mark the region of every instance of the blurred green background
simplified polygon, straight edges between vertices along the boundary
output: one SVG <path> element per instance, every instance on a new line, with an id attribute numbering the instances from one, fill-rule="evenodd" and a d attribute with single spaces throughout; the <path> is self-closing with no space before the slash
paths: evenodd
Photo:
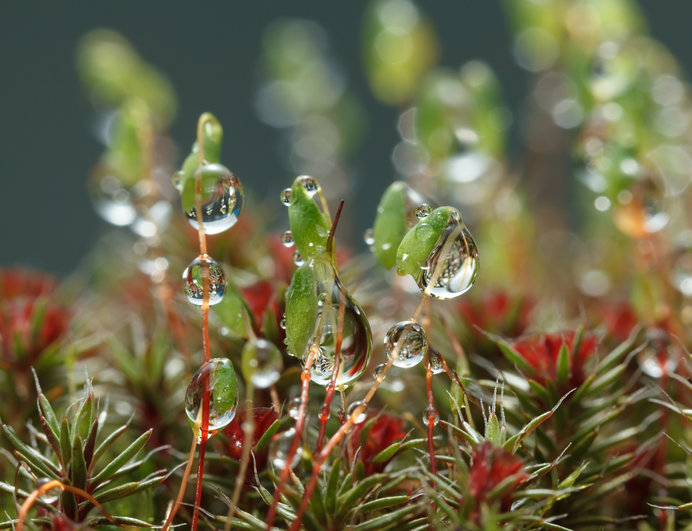
<path id="1" fill-rule="evenodd" d="M 0 167 L 2 190 L 0 265 L 28 265 L 64 275 L 75 269 L 101 233 L 111 228 L 94 213 L 84 183 L 103 148 L 93 135 L 92 114 L 75 70 L 74 51 L 80 37 L 93 28 L 108 27 L 119 31 L 133 43 L 142 57 L 165 73 L 178 91 L 180 110 L 170 132 L 180 148 L 178 163 L 192 141 L 198 114 L 208 110 L 214 112 L 225 126 L 224 161 L 242 180 L 251 198 L 257 201 L 267 198 L 280 223 L 287 224 L 278 207 L 278 193 L 296 177 L 282 163 L 277 150 L 278 132 L 258 119 L 254 103 L 259 84 L 257 67 L 263 31 L 275 18 L 295 17 L 313 20 L 325 28 L 333 58 L 348 78 L 349 87 L 366 109 L 367 123 L 363 144 L 347 167 L 355 183 L 353 235 L 360 235 L 371 223 L 380 194 L 394 176 L 390 153 L 399 138 L 396 131 L 397 110 L 377 103 L 366 84 L 361 61 L 361 24 L 366 2 L 328 2 L 315 0 L 290 2 L 252 2 L 85 2 L 77 4 L 32 1 L 4 3 L 0 9 L 0 62 L 2 81 L 0 85 Z M 507 104 L 516 120 L 521 120 L 522 102 L 528 90 L 529 75 L 515 64 L 511 50 L 511 40 L 500 1 L 475 0 L 418 3 L 435 26 L 441 45 L 441 64 L 454 68 L 473 58 L 483 59 L 497 72 Z M 687 72 L 692 70 L 692 55 L 689 51 L 689 16 L 692 6 L 689 0 L 640 1 L 652 35 L 671 49 Z M 513 151 L 520 149 L 521 137 L 515 126 L 511 135 Z M 360 237 L 353 236 L 354 244 L 360 245 Z"/>

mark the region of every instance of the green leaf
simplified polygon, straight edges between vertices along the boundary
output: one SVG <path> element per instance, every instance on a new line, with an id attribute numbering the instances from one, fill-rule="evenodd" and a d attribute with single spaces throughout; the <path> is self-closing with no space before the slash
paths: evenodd
<path id="1" fill-rule="evenodd" d="M 242 312 L 247 312 L 245 301 L 235 287 L 229 284 L 223 298 L 218 303 L 213 306 L 213 311 L 219 319 L 222 325 L 230 331 L 234 335 L 240 338 L 247 338 L 247 333 Z"/>
<path id="2" fill-rule="evenodd" d="M 215 382 L 212 391 L 211 399 L 215 409 L 222 415 L 235 408 L 238 400 L 237 378 L 233 364 L 227 359 L 225 363 L 216 364 L 215 375 Z"/>
<path id="3" fill-rule="evenodd" d="M 372 463 L 376 464 L 385 462 L 392 458 L 401 448 L 402 444 L 399 442 L 395 442 L 380 452 L 372 459 Z"/>
<path id="4" fill-rule="evenodd" d="M 99 459 L 113 442 L 128 429 L 128 425 L 123 425 L 115 430 L 99 445 L 94 454 L 94 462 L 97 462 Z"/>
<path id="5" fill-rule="evenodd" d="M 166 475 L 165 471 L 157 471 L 149 477 L 139 481 L 130 482 L 110 488 L 94 492 L 95 499 L 101 503 L 129 496 L 135 493 L 162 482 L 166 479 Z"/>
<path id="6" fill-rule="evenodd" d="M 377 485 L 387 480 L 388 476 L 385 474 L 373 474 L 356 483 L 352 488 L 345 493 L 339 496 L 337 500 L 337 505 L 340 509 L 339 514 L 339 519 L 341 519 L 350 511 L 355 508 L 356 502 L 364 497 L 366 493 Z"/>
<path id="7" fill-rule="evenodd" d="M 97 474 L 93 477 L 91 481 L 93 485 L 98 485 L 102 480 L 107 479 L 137 454 L 143 448 L 154 430 L 150 429 L 139 437 L 115 458 L 111 461 Z"/>
<path id="8" fill-rule="evenodd" d="M 83 454 L 86 462 L 87 470 L 91 467 L 92 462 L 93 462 L 96 440 L 98 433 L 99 423 L 98 416 L 92 423 L 86 441 L 85 441 Z"/>
<path id="9" fill-rule="evenodd" d="M 405 517 L 420 509 L 414 504 L 409 504 L 409 505 L 377 517 L 369 519 L 368 520 L 353 527 L 354 531 L 378 530 L 404 519 Z"/>
<path id="10" fill-rule="evenodd" d="M 557 386 L 563 389 L 568 384 L 571 371 L 571 359 L 570 352 L 566 344 L 563 343 L 559 351 L 557 362 Z"/>
<path id="11" fill-rule="evenodd" d="M 491 412 L 486 426 L 486 433 L 485 435 L 486 439 L 498 446 L 501 446 L 502 444 L 499 421 L 497 415 L 493 412 Z"/>
<path id="12" fill-rule="evenodd" d="M 260 452 L 266 448 L 271 441 L 274 435 L 278 430 L 281 423 L 281 419 L 278 419 L 273 422 L 258 441 L 254 448 L 255 452 Z"/>
<path id="13" fill-rule="evenodd" d="M 336 459 L 332 464 L 325 490 L 325 508 L 328 514 L 334 514 L 336 509 L 337 489 L 341 471 L 342 469 L 342 462 L 340 459 Z"/>
<path id="14" fill-rule="evenodd" d="M 49 401 L 39 389 L 38 399 L 37 400 L 39 412 L 40 415 L 45 418 L 45 422 L 50 429 L 54 437 L 58 439 L 60 430 L 57 418 Z"/>
<path id="15" fill-rule="evenodd" d="M 410 501 L 410 497 L 405 495 L 401 495 L 399 496 L 393 496 L 376 499 L 363 504 L 358 507 L 357 512 L 362 514 L 366 514 L 371 511 L 375 511 L 401 504 L 406 503 Z"/>
<path id="16" fill-rule="evenodd" d="M 509 362 L 518 367 L 523 372 L 528 375 L 533 375 L 534 373 L 533 367 L 524 359 L 522 355 L 501 338 L 495 338 L 497 344 L 500 349 Z"/>
<path id="17" fill-rule="evenodd" d="M 21 441 L 10 427 L 3 424 L 0 428 L 5 436 L 15 449 L 18 455 L 32 468 L 42 476 L 56 479 L 60 479 L 60 473 L 56 466 L 45 457 L 35 450 Z"/>
<path id="18" fill-rule="evenodd" d="M 411 228 L 404 236 L 398 248 L 396 257 L 397 271 L 400 275 L 410 274 L 417 280 L 421 275 L 423 266 L 446 228 L 454 212 L 459 213 L 453 207 L 439 207 Z"/>
<path id="19" fill-rule="evenodd" d="M 286 293 L 286 336 L 288 349 L 294 355 L 300 359 L 304 352 L 310 339 L 314 333 L 318 310 L 318 302 L 316 290 L 316 280 L 312 269 L 307 266 L 300 266 L 295 272 Z"/>
<path id="20" fill-rule="evenodd" d="M 313 258 L 325 254 L 331 225 L 331 221 L 320 209 L 303 185 L 303 177 L 297 177 L 291 188 L 291 201 L 288 209 L 290 229 L 292 233 L 296 249 L 304 260 L 308 261 Z"/>
<path id="21" fill-rule="evenodd" d="M 405 191 L 406 183 L 397 180 L 386 189 L 379 203 L 373 227 L 374 245 L 374 253 L 379 262 L 386 268 L 395 267 L 397 250 L 407 231 L 407 219 Z"/>
<path id="22" fill-rule="evenodd" d="M 61 424 L 60 433 L 60 447 L 62 458 L 63 465 L 67 468 L 68 465 L 71 461 L 71 450 L 70 433 L 70 429 L 68 421 L 66 417 L 63 417 Z"/>
<path id="23" fill-rule="evenodd" d="M 83 446 L 81 437 L 79 434 L 73 439 L 72 450 L 72 454 L 70 471 L 71 481 L 72 485 L 81 489 L 86 489 L 87 473 L 87 466 L 83 451 Z"/>

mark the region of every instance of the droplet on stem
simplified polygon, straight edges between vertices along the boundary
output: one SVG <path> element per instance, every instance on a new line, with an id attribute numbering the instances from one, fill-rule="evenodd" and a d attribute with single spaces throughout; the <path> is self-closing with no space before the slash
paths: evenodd
<path id="1" fill-rule="evenodd" d="M 206 164 L 197 168 L 194 179 L 189 179 L 185 184 L 183 195 L 189 195 L 193 197 L 196 192 L 197 181 L 201 179 L 201 199 L 202 221 L 205 233 L 210 234 L 216 234 L 224 231 L 235 225 L 242 210 L 244 201 L 244 193 L 242 185 L 237 177 L 222 164 Z M 196 205 L 184 211 L 188 221 L 194 228 L 198 229 Z"/>
<path id="2" fill-rule="evenodd" d="M 360 400 L 362 401 L 353 402 L 348 408 L 347 414 L 349 417 L 355 413 L 358 408 L 364 408 L 355 419 L 353 423 L 358 424 L 364 422 L 367 416 L 367 404 L 364 400 Z"/>
<path id="3" fill-rule="evenodd" d="M 409 320 L 399 322 L 390 328 L 385 337 L 384 344 L 385 350 L 390 357 L 394 357 L 393 365 L 403 368 L 408 368 L 416 365 L 421 362 L 428 349 L 428 343 L 427 336 L 423 328 L 415 321 Z"/>
<path id="4" fill-rule="evenodd" d="M 235 416 L 238 400 L 236 375 L 231 361 L 225 358 L 214 358 L 201 366 L 193 376 L 185 395 L 185 410 L 188 417 L 191 421 L 196 422 L 201 414 L 205 390 L 209 397 L 209 430 L 218 430 L 229 424 Z"/>
<path id="5" fill-rule="evenodd" d="M 212 306 L 218 303 L 222 300 L 226 289 L 227 283 L 224 271 L 220 264 L 207 255 L 200 255 L 192 262 L 187 266 L 182 275 L 184 291 L 190 303 L 199 306 L 203 306 L 203 288 L 204 286 L 203 277 L 205 269 L 208 270 L 209 282 L 209 299 L 208 304 Z"/>

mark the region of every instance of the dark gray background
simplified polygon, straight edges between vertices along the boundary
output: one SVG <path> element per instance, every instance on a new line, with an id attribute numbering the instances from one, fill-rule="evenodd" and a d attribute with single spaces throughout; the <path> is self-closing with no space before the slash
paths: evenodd
<path id="1" fill-rule="evenodd" d="M 365 84 L 360 61 L 360 26 L 364 3 L 353 1 L 331 1 L 273 2 L 263 0 L 251 2 L 103 1 L 77 2 L 3 2 L 0 13 L 0 174 L 2 207 L 0 211 L 0 266 L 15 264 L 27 265 L 61 274 L 71 272 L 108 226 L 92 212 L 84 182 L 102 148 L 90 133 L 90 109 L 85 102 L 74 67 L 74 49 L 81 35 L 96 27 L 111 27 L 130 39 L 143 57 L 161 69 L 171 79 L 179 94 L 180 112 L 172 128 L 173 139 L 186 149 L 193 137 L 197 116 L 206 109 L 215 113 L 226 127 L 224 160 L 242 179 L 246 188 L 275 198 L 295 177 L 282 167 L 276 148 L 277 132 L 257 120 L 252 102 L 257 85 L 256 68 L 262 32 L 269 22 L 284 15 L 314 20 L 326 28 L 335 59 L 340 62 L 369 116 L 367 137 L 352 166 L 362 220 L 353 233 L 358 234 L 370 223 L 380 193 L 393 176 L 390 160 L 391 150 L 398 138 L 395 130 L 396 110 L 377 104 Z M 499 74 L 507 104 L 517 113 L 527 89 L 528 77 L 512 61 L 509 32 L 498 0 L 440 0 L 419 4 L 436 25 L 442 45 L 442 64 L 454 67 L 474 57 L 487 61 Z M 691 5 L 688 0 L 642 1 L 652 35 L 668 46 L 690 72 L 692 64 L 689 42 Z"/>

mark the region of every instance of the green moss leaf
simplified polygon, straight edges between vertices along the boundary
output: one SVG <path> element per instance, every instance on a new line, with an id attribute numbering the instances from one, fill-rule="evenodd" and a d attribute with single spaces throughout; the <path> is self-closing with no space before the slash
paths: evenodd
<path id="1" fill-rule="evenodd" d="M 312 269 L 307 266 L 301 266 L 296 270 L 286 293 L 286 331 L 287 345 L 290 352 L 300 358 L 305 350 L 308 342 L 314 332 L 318 311 L 318 301 L 316 291 L 316 280 Z"/>
<path id="2" fill-rule="evenodd" d="M 397 270 L 400 275 L 409 274 L 418 279 L 422 273 L 421 268 L 425 263 L 447 225 L 454 209 L 450 207 L 439 207 L 428 216 L 419 222 L 406 233 L 397 250 L 396 258 Z"/>

